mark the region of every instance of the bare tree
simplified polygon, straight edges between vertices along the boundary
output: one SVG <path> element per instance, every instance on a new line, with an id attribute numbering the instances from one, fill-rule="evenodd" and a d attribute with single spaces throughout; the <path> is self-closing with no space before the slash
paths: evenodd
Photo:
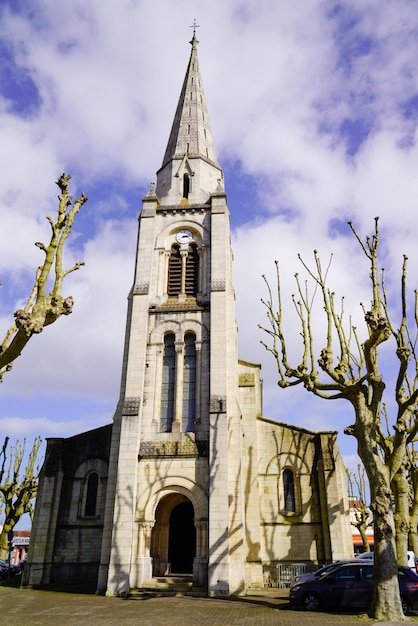
<path id="1" fill-rule="evenodd" d="M 359 531 L 365 553 L 370 551 L 370 546 L 367 533 L 367 529 L 373 525 L 373 521 L 370 509 L 366 504 L 367 494 L 366 480 L 364 468 L 358 464 L 357 474 L 352 473 L 347 470 L 347 482 L 349 499 L 352 508 L 350 514 L 351 524 Z"/>
<path id="2" fill-rule="evenodd" d="M 62 315 L 69 315 L 72 311 L 73 301 L 71 297 L 64 298 L 61 293 L 62 284 L 65 277 L 70 273 L 78 269 L 83 263 L 79 262 L 67 270 L 63 270 L 63 254 L 64 246 L 73 226 L 74 219 L 80 208 L 88 200 L 84 194 L 73 202 L 73 198 L 69 195 L 68 184 L 71 176 L 62 174 L 56 183 L 60 189 L 59 202 L 57 217 L 55 221 L 48 215 L 47 219 L 51 227 L 51 237 L 48 245 L 38 242 L 34 244 L 43 251 L 45 255 L 44 263 L 38 268 L 33 288 L 24 308 L 14 312 L 15 322 L 7 332 L 0 347 L 0 383 L 4 373 L 10 370 L 14 361 L 19 357 L 23 349 L 34 334 L 38 334 L 47 326 L 53 323 Z M 55 273 L 52 283 L 52 287 L 48 293 L 48 280 L 53 267 Z"/>
<path id="3" fill-rule="evenodd" d="M 10 447 L 9 456 L 7 452 L 9 438 L 6 436 L 0 454 L 0 501 L 2 505 L 3 521 L 3 527 L 0 533 L 0 558 L 5 559 L 8 551 L 8 532 L 13 529 L 16 524 L 25 513 L 29 513 L 32 519 L 33 511 L 33 500 L 36 495 L 38 483 L 38 474 L 39 468 L 35 465 L 42 440 L 38 436 L 34 442 L 22 477 L 21 474 L 22 464 L 24 460 L 26 447 L 26 440 L 21 444 L 17 440 L 15 446 Z"/>
<path id="4" fill-rule="evenodd" d="M 403 615 L 398 585 L 394 519 L 392 503 L 392 482 L 402 467 L 408 445 L 415 437 L 418 427 L 416 410 L 418 398 L 418 362 L 415 347 L 415 338 L 418 325 L 417 295 L 410 325 L 407 316 L 406 276 L 407 258 L 403 261 L 401 283 L 400 327 L 396 329 L 391 323 L 383 275 L 378 264 L 379 237 L 378 218 L 375 218 L 375 233 L 363 241 L 353 226 L 349 224 L 370 266 L 371 294 L 370 307 L 363 307 L 367 338 L 362 341 L 350 318 L 346 321 L 343 305 L 337 306 L 335 295 L 326 285 L 327 271 L 323 271 L 318 253 L 314 251 L 314 266 L 313 270 L 298 256 L 308 276 L 304 284 L 296 274 L 298 295 L 292 299 L 300 325 L 302 342 L 302 357 L 300 363 L 290 365 L 283 325 L 283 307 L 279 270 L 277 261 L 277 299 L 273 294 L 267 281 L 269 300 L 265 302 L 270 328 L 262 328 L 270 337 L 271 344 L 264 344 L 276 359 L 279 377 L 278 385 L 282 388 L 300 385 L 320 398 L 349 400 L 354 410 L 355 423 L 345 429 L 345 433 L 356 437 L 359 456 L 365 468 L 370 487 L 375 539 L 375 582 L 369 615 L 375 619 L 388 620 L 402 619 Z M 393 344 L 397 375 L 393 391 L 393 399 L 396 406 L 392 437 L 385 434 L 381 421 L 386 386 L 378 359 L 380 347 L 391 339 Z M 312 321 L 312 300 L 308 287 L 310 279 L 321 295 L 321 306 L 325 314 L 324 323 L 327 332 L 326 345 L 321 351 L 318 359 L 314 350 L 314 335 Z M 335 345 L 338 353 L 334 356 Z"/>

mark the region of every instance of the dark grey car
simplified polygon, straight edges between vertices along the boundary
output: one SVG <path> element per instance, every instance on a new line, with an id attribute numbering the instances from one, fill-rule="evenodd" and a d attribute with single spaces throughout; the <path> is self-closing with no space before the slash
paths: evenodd
<path id="1" fill-rule="evenodd" d="M 295 606 L 300 606 L 309 611 L 316 611 L 321 609 L 359 611 L 367 611 L 371 602 L 373 586 L 373 565 L 362 562 L 355 563 L 343 563 L 332 571 L 317 578 L 299 581 L 292 585 L 289 592 L 290 603 Z M 407 567 L 398 567 L 398 575 L 403 609 L 405 614 L 418 610 L 418 574 Z"/>

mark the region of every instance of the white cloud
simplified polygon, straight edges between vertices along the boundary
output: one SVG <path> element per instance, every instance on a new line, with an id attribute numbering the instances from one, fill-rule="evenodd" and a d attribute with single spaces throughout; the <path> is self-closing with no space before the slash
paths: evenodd
<path id="1" fill-rule="evenodd" d="M 102 417 L 106 421 L 112 401 L 117 402 L 128 291 L 133 277 L 136 220 L 142 194 L 161 163 L 189 55 L 190 23 L 197 18 L 200 63 L 219 160 L 240 165 L 240 171 L 259 181 L 259 190 L 251 214 L 231 205 L 240 347 L 240 357 L 263 363 L 266 416 L 304 423 L 308 428 L 337 428 L 350 422 L 350 410 L 278 391 L 274 363 L 259 343 L 266 315 L 259 299 L 267 295 L 260 274 L 273 278 L 274 258 L 280 259 L 285 290 L 290 295 L 295 289 L 293 275 L 298 269 L 297 251 L 307 260 L 316 248 L 324 262 L 334 253 L 330 278 L 358 316 L 358 302 L 367 297 L 367 267 L 352 236 L 331 228 L 329 221 L 353 219 L 361 233 L 372 233 L 374 216 L 381 215 L 389 270 L 400 267 L 403 251 L 410 256 L 411 287 L 416 283 L 417 182 L 416 109 L 406 110 L 406 103 L 418 94 L 418 67 L 417 12 L 408 0 L 355 1 L 346 6 L 336 3 L 233 0 L 208 2 L 187 0 L 150 2 L 126 0 L 120 2 L 68 0 L 35 0 L 29 9 L 1 8 L 0 35 L 15 61 L 6 65 L 27 71 L 40 97 L 29 112 L 25 89 L 15 89 L 22 112 L 12 106 L 6 80 L 0 102 L 0 229 L 2 233 L 1 274 L 3 296 L 1 326 L 6 329 L 17 301 L 22 298 L 40 254 L 32 243 L 47 238 L 48 226 L 43 217 L 55 210 L 57 190 L 52 183 L 63 170 L 73 174 L 74 194 L 83 189 L 90 198 L 79 217 L 67 253 L 68 262 L 82 258 L 87 266 L 68 278 L 64 291 L 75 296 L 75 313 L 46 330 L 32 342 L 0 388 L 5 398 L 35 397 L 41 386 L 46 394 L 106 402 Z M 35 420 L 37 428 L 50 432 L 45 420 L 54 421 L 55 403 L 40 421 L 28 411 L 14 419 Z M 345 121 L 360 120 L 366 130 L 361 139 L 343 130 Z M 227 190 L 235 185 L 233 178 L 226 180 Z"/>
<path id="2" fill-rule="evenodd" d="M 5 432 L 10 438 L 10 442 L 13 443 L 17 440 L 21 442 L 26 438 L 27 444 L 27 448 L 30 448 L 35 438 L 41 433 L 43 439 L 50 437 L 67 437 L 75 435 L 86 430 L 86 422 L 82 419 L 78 419 L 61 421 L 59 417 L 52 420 L 45 417 L 41 417 L 35 416 L 29 419 L 9 415 L 0 419 L 0 432 Z M 88 429 L 101 426 L 106 422 L 99 418 L 95 424 L 89 424 Z M 44 450 L 43 447 L 39 454 L 43 454 Z"/>
<path id="3" fill-rule="evenodd" d="M 63 294 L 73 296 L 75 303 L 73 313 L 67 318 L 62 318 L 32 339 L 25 350 L 24 356 L 15 362 L 12 372 L 4 378 L 4 395 L 20 393 L 25 396 L 34 394 L 46 384 L 53 394 L 61 393 L 67 395 L 74 393 L 87 396 L 117 393 L 122 356 L 127 299 L 133 276 L 133 260 L 135 252 L 136 225 L 134 221 L 113 222 L 108 219 L 93 240 L 89 241 L 82 255 L 86 265 L 64 281 Z"/>

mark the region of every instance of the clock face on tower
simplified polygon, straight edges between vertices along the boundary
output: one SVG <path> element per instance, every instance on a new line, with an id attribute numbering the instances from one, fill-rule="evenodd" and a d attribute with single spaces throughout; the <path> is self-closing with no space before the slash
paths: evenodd
<path id="1" fill-rule="evenodd" d="M 180 230 L 176 235 L 176 239 L 178 243 L 189 243 L 192 239 L 192 235 L 191 231 L 187 230 Z"/>

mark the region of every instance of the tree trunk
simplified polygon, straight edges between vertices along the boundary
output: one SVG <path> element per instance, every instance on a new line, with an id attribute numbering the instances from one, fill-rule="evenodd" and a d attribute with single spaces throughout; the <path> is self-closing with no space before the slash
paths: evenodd
<path id="1" fill-rule="evenodd" d="M 392 499 L 389 470 L 379 456 L 376 444 L 370 437 L 370 413 L 362 407 L 363 411 L 358 411 L 356 424 L 358 431 L 358 453 L 364 465 L 369 481 L 371 493 L 371 509 L 373 513 L 374 527 L 374 581 L 372 601 L 369 611 L 369 617 L 383 621 L 401 621 L 404 617 L 400 596 L 398 580 L 398 568 L 396 554 L 394 518 L 392 508 Z"/>
<path id="2" fill-rule="evenodd" d="M 8 551 L 8 531 L 12 528 L 9 526 L 4 526 L 1 531 L 0 534 L 0 559 L 7 561 Z"/>
<path id="3" fill-rule="evenodd" d="M 394 516 L 396 536 L 396 551 L 398 564 L 404 566 L 408 566 L 407 550 L 408 552 L 408 541 L 410 526 L 409 495 L 409 487 L 406 475 L 406 469 L 403 464 L 392 480 L 392 488 L 395 504 L 395 511 Z"/>
<path id="4" fill-rule="evenodd" d="M 412 486 L 412 505 L 410 513 L 409 544 L 415 555 L 418 556 L 418 468 L 414 466 L 410 468 L 410 482 Z"/>
<path id="5" fill-rule="evenodd" d="M 416 524 L 414 530 L 411 530 L 409 534 L 409 546 L 410 548 L 414 553 L 417 558 L 418 554 L 418 534 Z"/>
<path id="6" fill-rule="evenodd" d="M 368 537 L 366 530 L 366 527 L 363 523 L 358 529 L 360 533 L 364 550 L 364 552 L 370 552 L 370 547 Z"/>

